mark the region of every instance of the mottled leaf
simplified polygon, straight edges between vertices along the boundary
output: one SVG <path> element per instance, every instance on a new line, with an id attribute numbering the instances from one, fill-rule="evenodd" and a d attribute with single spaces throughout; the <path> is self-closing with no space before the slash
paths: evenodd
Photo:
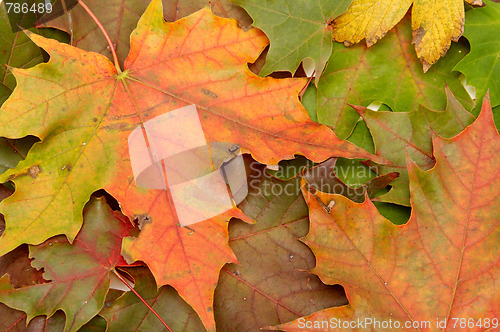
<path id="1" fill-rule="evenodd" d="M 416 110 L 420 104 L 433 109 L 443 109 L 446 105 L 445 82 L 464 106 L 469 109 L 473 107 L 472 102 L 467 92 L 460 82 L 458 73 L 451 73 L 452 69 L 466 54 L 467 48 L 461 44 L 454 44 L 446 56 L 435 65 L 425 74 L 421 71 L 419 62 L 412 48 L 410 34 L 410 22 L 409 18 L 405 18 L 381 41 L 369 49 L 364 44 L 348 48 L 335 43 L 331 58 L 319 82 L 317 92 L 316 110 L 318 122 L 334 127 L 338 137 L 345 138 L 349 136 L 358 118 L 358 114 L 350 108 L 349 104 L 367 106 L 375 101 L 379 101 L 398 112 Z"/>
<path id="2" fill-rule="evenodd" d="M 234 216 L 246 218 L 236 207 L 188 228 L 180 227 L 170 190 L 141 188 L 135 181 L 127 139 L 134 130 L 148 140 L 142 131 L 146 122 L 190 104 L 203 130 L 203 137 L 208 143 L 231 142 L 248 149 L 258 161 L 271 164 L 301 154 L 316 162 L 338 155 L 353 158 L 374 158 L 375 162 L 387 162 L 382 158 L 374 156 L 348 142 L 339 140 L 330 129 L 311 121 L 296 96 L 306 82 L 301 79 L 286 79 L 260 78 L 250 72 L 247 63 L 257 57 L 267 43 L 267 38 L 257 29 L 245 31 L 238 28 L 235 21 L 214 16 L 207 8 L 174 23 L 166 23 L 163 19 L 161 1 L 154 0 L 141 18 L 131 37 L 131 50 L 121 74 L 104 55 L 83 51 L 36 35 L 30 37 L 50 54 L 51 61 L 29 70 L 13 70 L 19 85 L 0 111 L 0 135 L 19 138 L 31 133 L 42 140 L 16 168 L 3 174 L 0 180 L 13 180 L 17 191 L 0 205 L 8 226 L 0 241 L 0 252 L 5 253 L 23 243 L 37 244 L 53 235 L 66 234 L 71 242 L 81 226 L 81 210 L 92 192 L 103 188 L 118 200 L 126 216 L 144 222 L 139 238 L 124 240 L 123 251 L 129 261 L 142 260 L 148 264 L 159 285 L 171 284 L 197 312 L 208 329 L 213 327 L 212 297 L 220 268 L 227 262 L 234 262 L 235 258 L 227 244 L 227 220 Z M 145 147 L 145 162 L 155 163 Z M 183 126 L 187 138 L 196 129 Z M 161 179 L 161 185 L 168 189 L 168 183 Z M 212 206 L 193 206 L 203 210 Z M 15 222 L 9 222 L 9 218 L 17 218 Z M 183 204 L 191 204 L 187 198 Z"/>
<path id="3" fill-rule="evenodd" d="M 436 137 L 433 141 L 436 166 L 428 171 L 423 171 L 408 158 L 408 166 L 410 177 L 412 214 L 408 224 L 395 226 L 379 214 L 370 200 L 360 203 L 355 203 L 340 195 L 304 192 L 310 213 L 311 230 L 304 240 L 314 252 L 317 262 L 314 272 L 327 283 L 344 285 L 350 304 L 345 307 L 326 309 L 277 328 L 287 331 L 299 331 L 302 324 L 342 319 L 348 323 L 371 318 L 383 322 L 399 322 L 401 328 L 417 322 L 429 321 L 429 330 L 456 330 L 458 325 L 453 326 L 454 318 L 467 318 L 477 323 L 481 319 L 481 325 L 465 326 L 470 331 L 481 331 L 494 327 L 492 320 L 498 314 L 500 300 L 498 244 L 500 240 L 499 162 L 500 138 L 494 125 L 489 99 L 485 98 L 481 114 L 474 123 L 452 139 Z M 330 214 L 322 207 L 334 203 Z M 436 322 L 446 320 L 448 326 L 437 326 Z M 333 326 L 322 327 L 321 331 L 335 330 Z M 488 317 L 489 326 L 483 325 Z"/>
<path id="4" fill-rule="evenodd" d="M 98 313 L 104 305 L 104 301 L 109 288 L 109 274 L 117 265 L 126 264 L 120 254 L 122 238 L 132 234 L 132 227 L 128 220 L 117 212 L 113 212 L 106 203 L 104 198 L 92 200 L 84 212 L 84 225 L 72 244 L 69 244 L 65 238 L 61 236 L 50 239 L 38 246 L 30 246 L 30 258 L 34 258 L 31 265 L 37 269 L 44 268 L 43 278 L 50 282 L 19 288 L 12 288 L 9 277 L 5 276 L 0 279 L 0 301 L 15 309 L 26 311 L 28 321 L 39 315 L 52 315 L 59 309 L 64 311 L 66 318 L 65 331 L 76 331 Z"/>
<path id="5" fill-rule="evenodd" d="M 239 205 L 243 212 L 258 222 L 252 226 L 238 219 L 230 222 L 230 245 L 238 258 L 239 263 L 227 265 L 222 269 L 215 295 L 214 308 L 218 331 L 257 331 L 263 326 L 283 323 L 324 308 L 346 304 L 342 288 L 338 287 L 325 286 L 316 276 L 304 271 L 314 266 L 314 258 L 311 251 L 297 239 L 308 232 L 307 208 L 300 192 L 300 179 L 296 177 L 286 181 L 281 181 L 268 175 L 264 166 L 253 163 L 249 181 L 250 191 L 247 199 Z"/>

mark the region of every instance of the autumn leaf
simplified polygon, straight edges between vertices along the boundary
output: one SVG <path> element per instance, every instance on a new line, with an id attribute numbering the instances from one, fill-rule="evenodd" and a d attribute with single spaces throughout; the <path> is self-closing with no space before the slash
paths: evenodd
<path id="1" fill-rule="evenodd" d="M 88 0 L 84 2 L 99 20 L 112 38 L 121 66 L 129 53 L 130 43 L 130 35 L 150 1 L 151 0 L 136 0 L 132 1 L 114 0 L 105 2 L 97 0 Z M 87 51 L 91 51 L 103 54 L 112 60 L 112 55 L 108 44 L 104 36 L 94 23 L 89 23 L 88 13 L 80 6 L 75 6 L 68 13 L 40 25 L 40 27 L 50 27 L 62 30 L 71 35 L 71 45 Z M 191 14 L 210 3 L 206 0 L 193 0 L 189 1 L 164 1 L 164 17 L 169 21 L 173 21 Z M 239 18 L 244 26 L 250 26 L 251 20 L 241 8 L 225 0 L 211 1 L 211 7 L 214 14 L 224 17 Z"/>
<path id="2" fill-rule="evenodd" d="M 33 144 L 40 140 L 35 137 L 29 136 L 22 139 L 8 139 L 1 137 L 0 140 L 0 174 L 4 172 L 8 169 L 16 167 L 18 163 L 22 160 L 24 160 L 29 150 Z"/>
<path id="3" fill-rule="evenodd" d="M 375 197 L 377 191 L 384 188 L 400 175 L 397 172 L 389 173 L 373 178 L 364 183 L 364 184 L 351 187 L 346 184 L 339 178 L 335 172 L 339 170 L 336 164 L 338 160 L 334 159 L 329 159 L 329 160 L 305 171 L 302 176 L 306 180 L 311 191 L 318 190 L 323 192 L 341 194 L 356 202 L 362 202 L 367 194 L 369 198 Z"/>
<path id="4" fill-rule="evenodd" d="M 499 136 L 494 124 L 489 101 L 486 97 L 480 116 L 474 123 L 452 139 L 436 137 L 433 141 L 436 164 L 430 171 L 423 171 L 408 158 L 411 192 L 412 215 L 407 225 L 395 226 L 380 215 L 370 200 L 360 203 L 355 203 L 340 195 L 303 191 L 310 212 L 311 230 L 304 240 L 315 254 L 317 263 L 313 271 L 327 284 L 343 284 L 350 302 L 348 306 L 323 310 L 301 319 L 302 324 L 341 319 L 347 322 L 371 318 L 380 321 L 399 321 L 402 327 L 406 323 L 430 321 L 430 329 L 437 329 L 436 320 L 449 322 L 446 329 L 453 330 L 452 319 L 466 317 L 477 321 L 495 317 L 499 309 L 500 290 L 498 280 L 499 259 L 496 250 L 500 237 L 499 219 L 500 203 L 498 199 L 500 181 L 498 165 L 499 159 Z M 276 327 L 286 331 L 299 331 L 300 321 L 296 321 Z M 469 330 L 483 330 L 489 326 L 473 326 Z M 322 207 L 329 204 L 333 207 L 329 213 Z M 320 331 L 336 330 L 323 326 Z"/>
<path id="5" fill-rule="evenodd" d="M 163 1 L 164 10 L 163 11 L 165 19 L 171 22 L 187 16 L 201 9 L 206 6 L 210 6 L 213 13 L 218 16 L 228 18 L 237 19 L 240 26 L 246 29 L 250 27 L 252 20 L 244 9 L 229 0 L 186 0 L 184 1 Z"/>
<path id="6" fill-rule="evenodd" d="M 352 187 L 356 187 L 376 177 L 377 173 L 362 163 L 364 161 L 342 158 L 337 158 L 335 165 L 335 173 L 338 178 L 346 184 Z M 372 137 L 364 121 L 358 121 L 352 133 L 347 140 L 363 148 L 369 152 L 374 154 L 375 149 Z"/>
<path id="7" fill-rule="evenodd" d="M 42 141 L 34 146 L 24 161 L 2 175 L 2 181 L 11 180 L 16 184 L 16 193 L 3 202 L 0 207 L 6 218 L 7 228 L 0 241 L 0 253 L 6 253 L 22 243 L 37 244 L 54 235 L 65 234 L 71 242 L 81 226 L 81 210 L 92 192 L 103 188 L 117 199 L 126 215 L 145 223 L 138 239 L 124 239 L 123 252 L 130 261 L 141 260 L 147 263 L 160 286 L 169 283 L 195 309 L 208 329 L 213 327 L 212 297 L 220 268 L 227 262 L 235 262 L 235 258 L 227 244 L 227 220 L 234 216 L 246 219 L 237 208 L 186 229 L 179 226 L 169 192 L 162 189 L 147 190 L 136 185 L 130 161 L 127 139 L 137 127 L 139 134 L 144 123 L 168 112 L 194 104 L 207 142 L 232 142 L 250 150 L 258 161 L 272 164 L 300 153 L 314 161 L 321 161 L 335 154 L 353 158 L 372 158 L 378 162 L 387 162 L 347 142 L 338 140 L 331 130 L 310 120 L 297 97 L 306 80 L 261 78 L 248 71 L 247 63 L 255 59 L 267 43 L 267 39 L 257 28 L 246 32 L 237 27 L 235 21 L 216 17 L 206 8 L 188 17 L 172 23 L 164 23 L 160 1 L 155 0 L 149 6 L 131 36 L 131 50 L 121 74 L 105 57 L 34 35 L 32 39 L 50 54 L 51 61 L 29 70 L 12 69 L 19 85 L 0 111 L 0 134 L 9 137 L 22 137 L 29 134 L 38 136 Z"/>
<path id="8" fill-rule="evenodd" d="M 270 49 L 267 55 L 265 64 L 259 75 L 265 76 L 275 71 L 288 71 L 294 73 L 304 58 L 311 58 L 315 63 L 316 78 L 318 79 L 323 71 L 332 51 L 332 34 L 329 23 L 345 11 L 352 0 L 327 1 L 321 0 L 309 1 L 305 0 L 295 1 L 277 1 L 267 0 L 263 1 L 249 0 L 239 0 L 235 2 L 243 7 L 250 15 L 254 21 L 253 25 L 263 30 L 270 39 Z"/>
<path id="9" fill-rule="evenodd" d="M 19 247 L 0 258 L 0 276 L 7 274 L 9 274 L 10 282 L 15 289 L 23 286 L 29 286 L 44 282 L 42 275 L 42 271 L 38 271 L 31 266 L 31 261 L 28 255 L 28 246 L 24 245 Z"/>
<path id="10" fill-rule="evenodd" d="M 38 46 L 32 42 L 26 34 L 22 31 L 13 32 L 4 4 L 0 6 L 0 106 L 10 96 L 16 85 L 15 79 L 8 67 L 28 68 L 44 61 L 43 51 Z M 0 137 L 0 173 L 3 173 L 6 169 L 15 167 L 20 160 L 24 159 L 29 149 L 38 139 L 32 136 L 29 136 L 22 139 L 12 140 Z M 36 19 L 36 15 L 32 12 L 28 13 L 20 13 L 20 17 L 19 22 L 21 26 L 30 26 Z M 62 34 L 47 29 L 41 30 L 32 28 L 31 30 L 62 41 L 66 38 Z"/>
<path id="11" fill-rule="evenodd" d="M 409 180 L 406 168 L 406 154 L 422 169 L 427 170 L 434 166 L 433 149 L 431 139 L 432 131 L 448 138 L 456 135 L 467 126 L 473 122 L 474 118 L 458 101 L 447 87 L 448 107 L 443 111 L 434 111 L 423 107 L 411 112 L 389 112 L 375 111 L 362 107 L 354 106 L 355 110 L 359 113 L 367 125 L 372 135 L 376 148 L 376 154 L 383 155 L 393 164 L 377 166 L 378 174 L 385 174 L 397 171 L 401 176 L 391 183 L 392 188 L 387 194 L 380 196 L 378 200 L 409 206 L 410 200 Z"/>
<path id="12" fill-rule="evenodd" d="M 23 31 L 13 32 L 6 10 L 5 4 L 0 4 L 0 105 L 7 99 L 16 85 L 15 79 L 11 72 L 8 70 L 8 66 L 20 68 L 29 68 L 41 62 L 43 62 L 44 58 L 42 50 L 30 40 Z M 19 22 L 22 27 L 31 27 L 36 18 L 34 13 L 31 12 L 27 13 L 19 13 Z M 41 30 L 33 28 L 29 30 L 40 34 L 63 41 L 66 39 L 59 33 L 47 29 Z M 33 2 L 40 2 L 40 0 Z"/>
<path id="13" fill-rule="evenodd" d="M 334 40 L 349 45 L 356 44 L 365 38 L 367 46 L 371 46 L 379 40 L 403 18 L 411 5 L 413 40 L 417 56 L 422 61 L 424 73 L 444 55 L 449 48 L 452 40 L 456 42 L 462 36 L 465 12 L 463 0 L 439 1 L 415 0 L 404 0 L 400 1 L 388 0 L 377 1 L 371 0 L 353 0 L 352 4 L 347 11 L 333 22 L 332 32 Z M 471 5 L 482 5 L 482 0 L 465 0 Z"/>
<path id="14" fill-rule="evenodd" d="M 41 315 L 33 318 L 29 323 L 26 322 L 26 314 L 20 311 L 10 308 L 4 304 L 0 304 L 0 317 L 3 317 L 0 321 L 0 330 L 7 332 L 63 332 L 64 330 L 66 318 L 63 312 L 59 310 L 53 315 L 49 317 Z M 95 316 L 94 318 L 79 329 L 79 332 L 104 332 L 106 328 L 106 321 L 101 316 Z M 111 303 L 116 298 L 119 291 L 110 289 L 105 301 L 105 307 Z"/>
<path id="15" fill-rule="evenodd" d="M 221 271 L 214 299 L 214 308 L 218 331 L 258 331 L 262 326 L 279 324 L 328 307 L 346 304 L 346 299 L 340 287 L 325 286 L 317 277 L 304 271 L 314 266 L 314 257 L 309 249 L 297 239 L 307 233 L 308 227 L 307 207 L 301 195 L 299 177 L 294 177 L 286 181 L 279 180 L 267 174 L 265 167 L 254 162 L 249 165 L 252 171 L 249 176 L 249 195 L 239 206 L 245 214 L 256 220 L 256 224 L 249 224 L 239 220 L 231 220 L 229 227 L 229 243 L 238 258 L 238 264 L 228 264 Z"/>
<path id="16" fill-rule="evenodd" d="M 14 288 L 25 286 L 29 286 L 34 284 L 41 283 L 45 281 L 42 276 L 43 271 L 38 271 L 31 266 L 31 262 L 27 245 L 23 245 L 0 257 L 0 276 L 7 274 L 9 275 L 11 284 Z M 0 201 L 11 195 L 15 191 L 2 184 L 0 187 Z M 0 214 L 0 235 L 2 234 L 5 228 L 5 222 L 4 217 Z"/>
<path id="17" fill-rule="evenodd" d="M 306 168 L 314 166 L 315 163 L 308 160 L 302 156 L 298 156 L 293 159 L 280 161 L 279 163 L 272 168 L 270 166 L 266 168 L 266 173 L 277 179 L 285 181 L 297 176 Z"/>
<path id="18" fill-rule="evenodd" d="M 136 0 L 132 1 L 114 0 L 108 1 L 88 0 L 84 2 L 92 11 L 104 26 L 109 34 L 116 50 L 121 65 L 129 52 L 130 39 L 130 35 L 150 1 L 148 0 Z M 68 12 L 49 21 L 43 18 L 44 23 L 40 23 L 38 27 L 49 27 L 59 29 L 68 33 L 71 37 L 70 44 L 85 50 L 100 53 L 112 59 L 110 48 L 105 38 L 94 22 L 89 21 L 88 13 L 82 7 L 77 5 Z"/>
<path id="19" fill-rule="evenodd" d="M 65 331 L 76 331 L 100 311 L 109 288 L 109 275 L 116 266 L 126 264 L 120 254 L 122 238 L 132 234 L 132 226 L 127 219 L 117 212 L 113 212 L 106 203 L 104 198 L 92 200 L 84 212 L 84 225 L 71 246 L 63 236 L 52 238 L 40 245 L 30 247 L 30 258 L 34 258 L 31 265 L 37 269 L 44 268 L 43 278 L 51 282 L 18 288 L 13 288 L 10 283 L 10 279 L 7 275 L 0 279 L 0 301 L 13 308 L 25 311 L 29 322 L 34 316 L 45 315 L 50 316 L 58 310 L 64 311 L 66 318 Z"/>
<path id="20" fill-rule="evenodd" d="M 303 176 L 307 183 L 310 191 L 318 190 L 324 192 L 333 194 L 341 194 L 356 202 L 363 202 L 367 194 L 370 199 L 373 199 L 378 211 L 392 222 L 398 224 L 403 224 L 408 221 L 410 208 L 405 206 L 398 205 L 391 203 L 381 202 L 379 197 L 387 192 L 397 183 L 396 179 L 400 176 L 400 172 L 388 172 L 382 175 L 378 175 L 366 165 L 357 160 L 338 158 L 336 161 L 331 159 L 304 173 Z M 357 128 L 366 128 L 363 122 L 359 122 Z M 359 133 L 364 132 L 361 129 Z M 330 209 L 327 205 L 325 208 Z M 357 134 L 356 130 L 353 134 Z M 353 139 L 352 135 L 349 139 Z M 366 129 L 369 136 L 368 129 Z"/>
<path id="21" fill-rule="evenodd" d="M 500 35 L 497 33 L 500 28 L 500 4 L 485 0 L 486 7 L 481 8 L 477 8 L 466 13 L 466 22 L 464 35 L 469 41 L 471 45 L 471 52 L 462 60 L 456 65 L 454 69 L 460 71 L 466 75 L 469 84 L 475 87 L 478 100 L 482 100 L 489 88 L 492 107 L 500 105 L 500 88 L 497 81 L 500 76 L 500 64 L 498 59 L 500 52 Z"/>
<path id="22" fill-rule="evenodd" d="M 133 277 L 135 286 L 133 287 L 140 295 L 151 307 L 166 323 L 173 331 L 204 331 L 203 325 L 192 308 L 191 308 L 183 301 L 172 287 L 168 286 L 157 288 L 154 278 L 149 270 L 144 267 L 126 269 L 125 271 Z M 126 292 L 110 306 L 102 310 L 99 315 L 105 318 L 107 324 L 106 331 L 112 332 L 131 331 L 161 331 L 165 329 L 162 323 L 138 297 L 133 292 Z"/>
<path id="23" fill-rule="evenodd" d="M 476 330 L 490 330 L 500 302 L 498 245 L 500 239 L 498 133 L 493 124 L 500 107 L 496 82 L 498 40 L 495 30 L 500 7 L 489 0 L 479 9 L 462 2 L 482 4 L 481 0 L 401 0 L 278 1 L 264 0 L 159 0 L 111 1 L 77 0 L 69 13 L 60 17 L 57 9 L 39 21 L 59 28 L 33 27 L 41 6 L 0 4 L 0 331 L 24 331 L 255 331 L 269 328 L 289 331 L 338 330 L 331 322 L 356 322 L 368 318 L 382 322 L 430 322 L 429 330 L 455 330 L 453 318 L 474 320 Z M 316 82 L 303 77 L 309 63 L 314 61 Z M 338 33 L 367 43 L 335 43 Z M 12 17 L 30 31 L 13 32 Z M 493 108 L 481 102 L 489 89 Z M 45 0 L 27 0 L 28 5 L 45 3 Z M 456 42 L 465 25 L 465 37 Z"/>
<path id="24" fill-rule="evenodd" d="M 4 5 L 0 5 L 0 75 L 1 79 L 0 83 L 0 105 L 6 100 L 16 85 L 15 80 L 11 73 L 8 71 L 7 66 L 22 67 L 31 65 L 30 63 L 34 65 L 43 61 L 41 50 L 33 43 L 29 39 L 22 31 L 15 33 L 12 30 L 7 14 L 6 9 Z M 22 44 L 22 48 L 18 47 Z"/>
<path id="25" fill-rule="evenodd" d="M 55 332 L 64 331 L 65 317 L 63 313 L 59 311 L 49 318 L 42 316 L 34 317 L 28 325 L 26 321 L 26 314 L 21 311 L 12 309 L 3 304 L 0 304 L 0 317 L 3 317 L 0 321 L 0 330 L 7 332 L 31 332 L 46 331 Z"/>
<path id="26" fill-rule="evenodd" d="M 340 44 L 334 44 L 332 55 L 324 72 L 320 79 L 315 96 L 315 101 L 310 102 L 310 112 L 315 113 L 318 122 L 334 127 L 336 133 L 339 138 L 347 138 L 351 132 L 359 116 L 348 104 L 368 106 L 375 101 L 383 103 L 396 112 L 406 112 L 418 109 L 420 104 L 433 109 L 443 109 L 446 105 L 446 95 L 444 87 L 445 82 L 464 106 L 468 109 L 474 107 L 470 97 L 459 80 L 459 73 L 452 71 L 453 67 L 467 54 L 467 47 L 460 43 L 454 44 L 445 57 L 438 62 L 425 75 L 420 69 L 420 64 L 412 49 L 410 33 L 411 29 L 409 18 L 403 18 L 399 24 L 390 31 L 382 41 L 370 48 L 364 45 L 346 47 Z"/>
<path id="27" fill-rule="evenodd" d="M 305 271 L 314 267 L 314 258 L 310 250 L 297 240 L 308 232 L 307 207 L 301 195 L 299 174 L 285 181 L 270 176 L 264 166 L 254 162 L 249 165 L 253 172 L 249 175 L 249 195 L 239 206 L 245 214 L 255 219 L 257 224 L 247 224 L 240 220 L 232 220 L 229 227 L 230 233 L 229 243 L 238 258 L 239 264 L 228 264 L 222 269 L 214 299 L 215 316 L 218 330 L 227 331 L 243 330 L 248 331 L 257 330 L 267 325 L 282 323 L 323 308 L 346 304 L 342 289 L 338 287 L 326 287 L 313 275 Z M 303 171 L 303 177 L 311 181 L 310 186 L 317 188 L 328 188 L 336 193 L 351 196 L 357 193 L 365 193 L 365 186 L 355 191 L 341 183 L 332 171 L 335 160 L 330 159 L 324 163 Z M 366 185 L 371 193 L 376 186 L 385 186 L 385 183 Z M 297 164 L 287 165 L 293 169 Z"/>

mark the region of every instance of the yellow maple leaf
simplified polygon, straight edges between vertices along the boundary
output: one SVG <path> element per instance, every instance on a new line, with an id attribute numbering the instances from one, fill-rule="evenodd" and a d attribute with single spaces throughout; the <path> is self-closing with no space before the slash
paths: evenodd
<path id="1" fill-rule="evenodd" d="M 365 38 L 367 46 L 371 46 L 380 39 L 401 20 L 412 4 L 412 19 L 413 41 L 415 45 L 416 53 L 422 64 L 425 72 L 446 53 L 452 41 L 458 41 L 463 32 L 465 12 L 463 0 L 353 0 L 352 4 L 345 13 L 334 20 L 332 27 L 333 39 L 348 46 L 359 42 Z M 483 5 L 482 0 L 464 0 L 473 5 Z"/>

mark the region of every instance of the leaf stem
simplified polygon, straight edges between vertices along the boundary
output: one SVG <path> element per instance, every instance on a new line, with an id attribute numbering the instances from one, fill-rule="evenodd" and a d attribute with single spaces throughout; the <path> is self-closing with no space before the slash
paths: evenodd
<path id="1" fill-rule="evenodd" d="M 97 25 L 103 34 L 105 38 L 108 43 L 110 50 L 112 54 L 115 66 L 119 74 L 122 73 L 119 63 L 115 47 L 114 46 L 109 35 L 106 31 L 104 27 L 99 20 L 85 3 L 81 0 L 78 1 L 78 2 L 94 21 Z"/>
<path id="2" fill-rule="evenodd" d="M 20 151 L 19 150 L 15 145 L 16 144 L 11 142 L 13 141 L 9 139 L 7 139 L 8 146 L 9 144 L 17 154 L 18 153 L 23 159 L 26 159 L 26 156 Z"/>
<path id="3" fill-rule="evenodd" d="M 120 275 L 116 269 L 113 269 L 113 271 L 118 278 L 139 298 L 148 308 L 161 322 L 167 329 L 169 332 L 173 332 L 172 330 L 164 321 L 159 315 L 142 297 L 128 282 L 125 278 Z"/>
<path id="4" fill-rule="evenodd" d="M 299 100 L 302 100 L 303 95 L 305 92 L 310 83 L 311 82 L 315 75 L 315 71 L 313 71 L 311 75 L 308 79 L 307 83 L 302 89 L 299 93 Z"/>

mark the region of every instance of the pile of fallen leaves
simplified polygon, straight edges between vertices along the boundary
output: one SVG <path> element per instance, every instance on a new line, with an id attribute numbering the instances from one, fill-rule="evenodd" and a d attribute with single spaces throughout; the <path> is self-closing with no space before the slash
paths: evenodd
<path id="1" fill-rule="evenodd" d="M 10 25 L 7 2 L 0 4 L 0 183 L 0 214 L 0 328 L 6 331 L 253 331 L 263 329 L 293 331 L 325 331 L 346 329 L 467 330 L 492 330 L 500 325 L 500 142 L 497 128 L 500 120 L 500 4 L 487 0 L 413 1 L 331 0 L 216 0 L 210 1 L 84 0 L 62 16 L 49 18 L 28 12 L 21 19 L 28 29 L 15 32 Z M 150 120 L 188 105 L 195 105 L 207 143 L 230 142 L 242 148 L 249 188 L 244 200 L 223 213 L 186 227 L 180 224 L 170 189 L 146 189 L 136 184 L 127 141 L 134 130 Z M 193 128 L 183 127 L 185 137 L 193 135 Z"/>

